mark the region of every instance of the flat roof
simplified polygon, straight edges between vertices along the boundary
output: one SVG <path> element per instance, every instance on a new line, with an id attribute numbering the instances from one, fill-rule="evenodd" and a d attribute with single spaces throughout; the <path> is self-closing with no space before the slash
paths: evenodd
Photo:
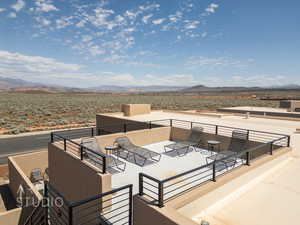
<path id="1" fill-rule="evenodd" d="M 205 200 L 203 199 L 196 200 L 191 207 L 196 208 L 198 203 L 199 208 L 198 215 L 196 214 L 191 217 L 194 221 L 200 224 L 202 220 L 208 221 L 210 225 L 227 225 L 231 224 L 238 225 L 271 225 L 296 224 L 300 219 L 300 209 L 299 205 L 300 197 L 299 193 L 300 185 L 300 174 L 295 172 L 300 170 L 300 158 L 291 156 L 282 160 L 268 169 L 263 171 L 256 171 L 251 179 L 246 183 L 231 193 L 224 196 L 216 202 L 205 209 L 199 209 Z M 187 212 L 191 208 L 187 208 L 181 213 Z M 223 187 L 221 187 L 218 193 L 221 193 Z"/>

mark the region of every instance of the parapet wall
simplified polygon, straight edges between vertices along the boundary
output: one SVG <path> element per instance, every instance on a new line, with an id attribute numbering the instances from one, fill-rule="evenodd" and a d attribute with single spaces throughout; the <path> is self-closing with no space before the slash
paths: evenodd
<path id="1" fill-rule="evenodd" d="M 171 127 L 158 127 L 160 128 L 146 129 L 133 131 L 124 133 L 125 132 L 98 136 L 96 137 L 99 145 L 100 145 L 101 149 L 104 150 L 106 146 L 113 145 L 117 137 L 126 136 L 135 144 L 141 146 L 150 144 L 158 142 L 165 141 L 170 139 Z"/>
<path id="2" fill-rule="evenodd" d="M 87 199 L 95 196 L 101 193 L 111 191 L 111 174 L 100 174 L 97 169 L 92 166 L 92 165 L 80 160 L 77 156 L 69 154 L 64 151 L 54 144 L 49 143 L 48 147 L 49 157 L 49 180 L 51 185 L 70 203 L 71 203 Z"/>

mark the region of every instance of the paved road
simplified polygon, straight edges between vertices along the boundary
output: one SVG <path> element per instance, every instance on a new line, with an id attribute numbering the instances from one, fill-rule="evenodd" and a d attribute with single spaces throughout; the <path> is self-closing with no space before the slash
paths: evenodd
<path id="1" fill-rule="evenodd" d="M 40 134 L 38 135 L 22 136 L 18 137 L 2 138 L 0 138 L 0 164 L 6 164 L 7 162 L 7 157 L 12 155 L 29 152 L 36 151 L 47 150 L 47 146 L 49 141 L 50 141 L 50 134 Z"/>

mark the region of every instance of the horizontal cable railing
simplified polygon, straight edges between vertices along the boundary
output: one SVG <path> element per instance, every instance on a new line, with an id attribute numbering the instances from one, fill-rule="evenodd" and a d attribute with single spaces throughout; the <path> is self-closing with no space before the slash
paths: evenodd
<path id="1" fill-rule="evenodd" d="M 72 220 L 78 224 L 85 225 L 102 224 L 125 225 L 125 224 L 132 225 L 132 185 L 127 185 L 122 187 L 99 195 L 86 200 L 81 201 L 74 203 L 70 205 L 70 212 L 72 216 Z"/>
<path id="2" fill-rule="evenodd" d="M 81 160 L 85 160 L 85 153 L 88 152 L 95 154 L 98 159 L 97 161 L 104 162 L 100 164 L 102 173 L 106 173 L 106 161 L 105 156 L 83 146 L 74 140 L 86 137 L 90 137 L 109 134 L 114 133 L 124 133 L 136 130 L 149 129 L 160 127 L 174 127 L 189 130 L 195 127 L 202 127 L 204 133 L 208 134 L 212 134 L 218 136 L 230 137 L 231 138 L 233 131 L 242 131 L 247 133 L 247 140 L 250 141 L 260 143 L 267 143 L 271 142 L 276 139 L 281 139 L 273 143 L 273 147 L 274 149 L 285 146 L 290 147 L 290 137 L 286 135 L 269 132 L 251 130 L 249 129 L 232 127 L 212 124 L 197 122 L 174 119 L 161 119 L 163 120 L 158 120 L 143 122 L 138 121 L 136 122 L 129 122 L 109 125 L 97 127 L 86 128 L 55 132 L 51 133 L 51 142 L 58 142 L 62 146 L 65 151 L 71 152 L 80 156 Z"/>
<path id="3" fill-rule="evenodd" d="M 46 182 L 45 190 L 46 190 L 45 198 L 48 202 L 47 216 L 49 223 L 46 224 L 57 225 L 97 225 L 101 224 L 120 225 L 132 225 L 132 189 L 132 185 L 128 185 L 106 192 L 100 194 L 87 199 L 71 203 L 64 198 L 50 183 Z"/>
<path id="4" fill-rule="evenodd" d="M 96 158 L 97 162 L 99 162 L 97 165 L 100 170 L 101 173 L 106 173 L 106 165 L 107 167 L 106 161 L 106 157 L 105 155 L 86 147 L 79 143 L 71 139 L 64 137 L 54 132 L 52 133 L 51 134 L 51 143 L 55 143 L 59 146 L 65 151 L 73 154 L 79 157 L 81 161 L 89 161 L 87 156 L 90 152 L 93 156 L 93 158 Z"/>
<path id="5" fill-rule="evenodd" d="M 165 202 L 169 200 L 195 188 L 201 185 L 210 181 L 216 182 L 216 178 L 219 176 L 229 172 L 233 169 L 241 166 L 246 165 L 250 166 L 251 160 L 259 158 L 257 157 L 252 158 L 252 154 L 257 154 L 258 151 L 261 151 L 262 155 L 270 154 L 272 155 L 274 150 L 282 146 L 286 146 L 289 141 L 289 136 L 283 136 L 266 143 L 262 143 L 257 146 L 236 153 L 235 155 L 237 163 L 236 166 L 232 166 L 231 170 L 225 170 L 225 168 L 219 166 L 225 161 L 233 157 L 231 155 L 223 158 L 219 160 L 215 160 L 209 163 L 193 169 L 171 177 L 161 180 L 146 174 L 142 173 L 139 174 L 139 196 L 147 196 L 152 202 L 160 207 L 163 207 Z"/>

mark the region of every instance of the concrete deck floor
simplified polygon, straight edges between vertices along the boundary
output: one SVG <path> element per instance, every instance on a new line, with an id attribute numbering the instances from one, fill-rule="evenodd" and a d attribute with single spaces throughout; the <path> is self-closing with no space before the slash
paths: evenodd
<path id="1" fill-rule="evenodd" d="M 161 153 L 162 156 L 160 162 L 152 162 L 148 161 L 145 166 L 142 167 L 134 163 L 133 159 L 126 161 L 126 170 L 123 172 L 114 173 L 112 176 L 112 187 L 116 188 L 129 183 L 133 184 L 133 193 L 136 194 L 138 193 L 138 189 L 139 173 L 144 173 L 153 177 L 161 180 L 181 173 L 201 166 L 206 164 L 206 157 L 211 156 L 211 152 L 207 150 L 203 149 L 196 149 L 199 151 L 195 151 L 192 147 L 186 155 L 182 156 L 178 156 L 176 152 L 165 153 L 164 146 L 168 144 L 175 143 L 170 141 L 164 141 L 144 146 L 143 147 L 156 152 Z M 212 179 L 212 168 L 206 168 L 202 170 L 204 171 L 203 178 L 206 174 L 206 179 Z M 219 173 L 223 173 L 226 172 L 226 168 L 220 168 Z M 236 166 L 240 165 L 243 161 L 239 160 Z M 156 192 L 158 191 L 151 187 L 147 187 Z M 147 182 L 152 183 L 148 179 Z M 183 184 L 182 183 L 177 185 L 179 186 Z"/>

